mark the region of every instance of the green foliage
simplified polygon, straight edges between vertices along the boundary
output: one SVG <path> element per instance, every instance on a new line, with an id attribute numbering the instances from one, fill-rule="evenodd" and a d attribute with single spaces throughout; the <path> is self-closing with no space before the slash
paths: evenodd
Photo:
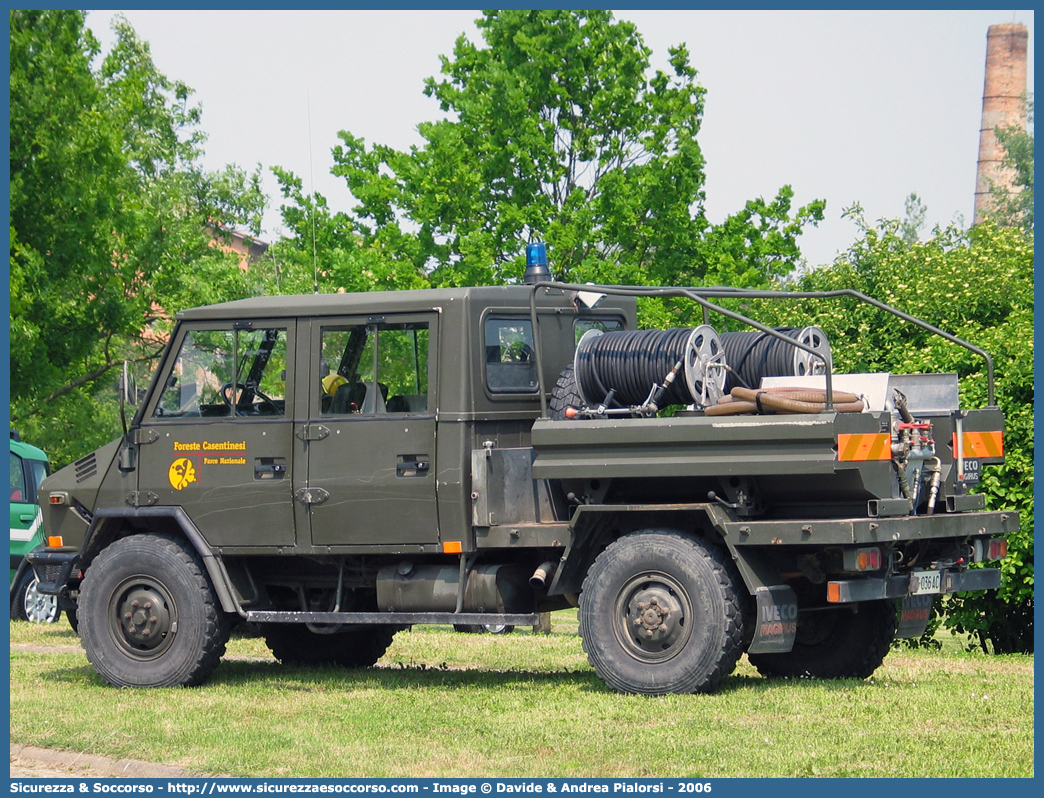
<path id="1" fill-rule="evenodd" d="M 411 264 L 404 241 L 388 236 L 365 243 L 355 234 L 351 219 L 344 213 L 331 213 L 326 198 L 318 194 L 312 195 L 304 193 L 301 179 L 284 169 L 273 167 L 286 203 L 281 206 L 282 221 L 289 233 L 273 245 L 252 271 L 262 282 L 261 293 L 284 294 L 323 292 L 351 292 L 412 289 L 430 287 L 430 281 Z"/>
<path id="2" fill-rule="evenodd" d="M 1005 414 L 1005 464 L 987 468 L 980 485 L 990 509 L 1016 509 L 1020 515 L 1021 531 L 1009 536 L 1009 555 L 1002 563 L 1004 580 L 1000 591 L 955 596 L 946 602 L 947 623 L 954 631 L 971 633 L 982 648 L 1000 652 L 1033 651 L 1033 539 L 1034 325 L 1033 243 L 1019 230 L 986 223 L 965 232 L 953 227 L 938 230 L 925 242 L 907 240 L 900 221 L 884 221 L 869 227 L 856 207 L 850 211 L 863 228 L 863 237 L 832 265 L 806 274 L 797 287 L 809 290 L 855 289 L 889 304 L 988 351 L 995 359 L 996 401 Z M 983 358 L 868 305 L 845 299 L 806 301 L 777 319 L 791 324 L 818 324 L 830 337 L 837 372 L 957 372 L 963 407 L 981 407 L 987 404 L 986 366 Z"/>
<path id="3" fill-rule="evenodd" d="M 362 238 L 362 245 L 388 261 L 408 264 L 417 277 L 429 276 L 433 285 L 481 285 L 515 281 L 523 275 L 525 243 L 538 238 L 547 241 L 557 277 L 567 280 L 646 284 L 699 284 L 763 285 L 790 272 L 799 256 L 796 240 L 804 226 L 822 219 L 822 201 L 792 212 L 792 191 L 785 185 L 773 200 L 755 199 L 717 226 L 704 216 L 704 158 L 697 140 L 705 97 L 684 45 L 670 49 L 670 71 L 650 72 L 649 51 L 635 27 L 605 11 L 487 11 L 477 22 L 483 43 L 458 38 L 452 57 L 442 57 L 442 78 L 428 78 L 424 93 L 437 100 L 446 117 L 418 127 L 425 144 L 403 153 L 379 144 L 370 146 L 346 130 L 334 151 L 335 173 L 343 176 L 357 202 L 350 223 Z"/>
<path id="4" fill-rule="evenodd" d="M 1028 127 L 1013 125 L 996 128 L 997 141 L 1006 151 L 1001 165 L 1012 171 L 1012 185 L 1018 190 L 1013 193 L 1005 186 L 992 186 L 993 208 L 989 216 L 999 224 L 1021 227 L 1028 235 L 1032 235 L 1034 227 L 1034 145 L 1033 122 L 1034 105 L 1032 101 L 1027 101 Z"/>
<path id="5" fill-rule="evenodd" d="M 115 383 L 114 367 L 125 358 L 147 362 L 157 355 L 171 316 L 181 308 L 246 295 L 250 283 L 235 265 L 238 259 L 214 247 L 210 229 L 259 223 L 264 204 L 258 177 L 231 166 L 218 173 L 205 173 L 199 165 L 203 135 L 199 130 L 200 110 L 189 104 L 190 90 L 180 82 L 169 80 L 154 67 L 148 47 L 122 18 L 115 23 L 116 45 L 98 65 L 99 45 L 86 26 L 83 11 L 10 11 L 11 316 L 11 375 L 12 417 L 29 439 L 53 453 L 77 457 L 94 446 L 96 434 L 112 439 L 118 428 L 108 412 L 81 426 L 80 409 L 95 402 Z"/>

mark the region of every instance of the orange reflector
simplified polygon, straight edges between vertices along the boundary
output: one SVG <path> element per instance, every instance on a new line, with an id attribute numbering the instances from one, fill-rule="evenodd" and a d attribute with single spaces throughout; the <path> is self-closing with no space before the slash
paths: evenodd
<path id="1" fill-rule="evenodd" d="M 963 454 L 965 458 L 1000 458 L 1004 456 L 1003 437 L 1003 431 L 971 432 L 965 431 L 963 435 Z M 957 439 L 955 433 L 952 437 L 953 450 L 955 457 L 957 452 Z"/>
<path id="2" fill-rule="evenodd" d="M 442 544 L 443 552 L 449 554 L 457 554 L 462 552 L 462 543 L 459 541 L 447 541 Z"/>
<path id="3" fill-rule="evenodd" d="M 839 603 L 841 598 L 840 593 L 840 583 L 836 582 L 828 582 L 827 587 L 827 601 L 831 603 Z"/>
<path id="4" fill-rule="evenodd" d="M 887 433 L 873 433 L 869 434 L 838 434 L 838 460 L 843 461 L 852 461 L 891 460 L 891 436 Z"/>
<path id="5" fill-rule="evenodd" d="M 59 548 L 63 547 L 63 540 L 62 536 L 47 536 L 47 546 L 51 548 Z"/>
<path id="6" fill-rule="evenodd" d="M 55 495 L 50 495 L 49 498 L 49 503 L 53 505 L 59 505 L 63 503 L 61 496 Z"/>

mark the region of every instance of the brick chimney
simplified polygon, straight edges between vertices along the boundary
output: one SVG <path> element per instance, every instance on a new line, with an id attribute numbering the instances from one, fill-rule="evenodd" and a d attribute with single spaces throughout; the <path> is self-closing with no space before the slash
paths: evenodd
<path id="1" fill-rule="evenodd" d="M 995 128 L 1015 125 L 1026 126 L 1027 56 L 1028 30 L 1022 23 L 991 25 L 988 30 L 982 117 L 973 224 L 980 223 L 991 208 L 991 186 L 1011 186 L 1012 172 L 1000 166 L 1005 154 L 995 135 Z"/>

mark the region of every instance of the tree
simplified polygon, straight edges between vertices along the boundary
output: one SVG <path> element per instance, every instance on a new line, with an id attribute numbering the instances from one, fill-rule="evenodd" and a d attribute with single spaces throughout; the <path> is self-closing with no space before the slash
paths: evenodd
<path id="1" fill-rule="evenodd" d="M 996 128 L 996 136 L 999 144 L 1004 148 L 1005 156 L 1001 165 L 1011 171 L 1013 191 L 1006 186 L 991 186 L 993 206 L 990 217 L 999 224 L 1021 227 L 1027 234 L 1032 235 L 1034 227 L 1034 164 L 1033 101 L 1027 101 L 1027 128 L 1020 125 L 1010 125 Z"/>
<path id="2" fill-rule="evenodd" d="M 288 233 L 270 248 L 261 262 L 256 265 L 255 274 L 263 280 L 263 292 L 270 294 L 283 294 L 321 292 L 351 292 L 381 290 L 398 290 L 429 287 L 431 283 L 404 258 L 381 249 L 378 243 L 365 244 L 355 233 L 352 221 L 345 213 L 331 213 L 326 198 L 321 195 L 304 193 L 301 179 L 280 167 L 274 167 L 283 197 L 289 202 L 281 206 L 282 221 Z"/>
<path id="3" fill-rule="evenodd" d="M 115 366 L 125 358 L 146 361 L 156 356 L 171 315 L 183 307 L 247 294 L 249 281 L 235 266 L 235 259 L 215 248 L 209 230 L 238 224 L 258 226 L 265 202 L 257 177 L 234 167 L 208 174 L 199 165 L 202 143 L 199 109 L 189 104 L 190 89 L 156 70 L 146 45 L 123 19 L 116 22 L 117 45 L 97 67 L 99 44 L 86 26 L 83 11 L 11 11 L 10 15 L 11 333 L 12 418 L 29 438 L 47 448 L 58 465 L 114 435 L 115 412 L 103 411 L 104 424 L 80 423 L 84 408 L 95 408 L 98 393 L 112 388 Z"/>
<path id="4" fill-rule="evenodd" d="M 670 72 L 650 72 L 649 52 L 635 27 L 605 11 L 582 12 L 506 10 L 486 12 L 477 22 L 484 44 L 458 38 L 452 57 L 442 57 L 442 79 L 428 78 L 424 93 L 438 100 L 446 118 L 419 125 L 424 144 L 404 153 L 380 144 L 370 147 L 346 130 L 334 151 L 335 173 L 344 177 L 354 198 L 353 224 L 365 245 L 403 262 L 438 286 L 496 284 L 522 277 L 525 243 L 538 238 L 547 242 L 558 278 L 636 283 L 761 285 L 788 272 L 800 255 L 796 241 L 803 227 L 822 219 L 822 201 L 791 213 L 792 191 L 785 185 L 772 201 L 754 200 L 719 225 L 709 223 L 704 210 L 704 157 L 697 141 L 705 97 L 684 45 L 670 49 Z"/>
<path id="5" fill-rule="evenodd" d="M 856 289 L 930 323 L 988 351 L 996 360 L 996 399 L 1005 416 L 1005 464 L 987 468 L 981 486 L 990 509 L 1016 509 L 1020 515 L 1021 531 L 1009 537 L 1009 554 L 1002 564 L 1004 580 L 1000 591 L 959 595 L 947 599 L 943 606 L 947 623 L 954 631 L 971 633 L 980 647 L 1000 653 L 1033 651 L 1033 437 L 1034 425 L 1033 316 L 1034 310 L 1033 245 L 1018 228 L 1002 228 L 989 221 L 965 232 L 952 226 L 938 230 L 926 241 L 907 240 L 903 222 L 894 220 L 868 224 L 857 207 L 849 211 L 862 228 L 862 237 L 831 265 L 806 274 L 796 287 L 809 290 Z M 803 301 L 776 317 L 777 323 L 820 326 L 829 336 L 837 372 L 958 373 L 962 407 L 982 407 L 987 403 L 985 363 L 979 356 L 867 305 L 845 300 Z"/>

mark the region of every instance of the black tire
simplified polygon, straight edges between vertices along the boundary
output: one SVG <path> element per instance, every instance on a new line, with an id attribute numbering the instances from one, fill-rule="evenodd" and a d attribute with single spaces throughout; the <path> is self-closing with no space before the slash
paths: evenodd
<path id="1" fill-rule="evenodd" d="M 387 650 L 400 626 L 375 626 L 354 631 L 323 634 L 313 632 L 302 624 L 265 624 L 263 630 L 266 643 L 277 660 L 286 665 L 309 665 L 334 664 L 347 668 L 363 668 L 373 666 Z"/>
<path id="2" fill-rule="evenodd" d="M 19 577 L 16 586 L 11 596 L 10 616 L 11 620 L 26 620 L 24 602 L 27 589 L 34 577 L 33 571 L 30 568 Z"/>
<path id="3" fill-rule="evenodd" d="M 806 677 L 828 679 L 851 678 L 864 679 L 870 676 L 882 663 L 889 650 L 896 626 L 896 606 L 893 600 L 860 603 L 851 608 L 841 608 L 800 613 L 794 647 L 791 652 L 774 654 L 748 654 L 749 661 L 765 677 Z"/>
<path id="4" fill-rule="evenodd" d="M 749 602 L 734 566 L 725 554 L 688 536 L 668 530 L 644 530 L 621 537 L 598 556 L 586 576 L 580 597 L 579 630 L 590 663 L 606 685 L 622 693 L 657 694 L 707 692 L 717 689 L 733 669 L 742 651 Z"/>
<path id="5" fill-rule="evenodd" d="M 574 367 L 572 363 L 561 372 L 553 389 L 548 407 L 548 415 L 550 419 L 555 420 L 567 419 L 566 410 L 570 408 L 580 408 L 585 404 L 581 395 L 574 373 Z"/>
<path id="6" fill-rule="evenodd" d="M 70 607 L 66 608 L 65 613 L 71 628 L 75 633 L 79 634 L 78 623 L 78 614 L 77 616 L 78 608 L 75 603 Z"/>
<path id="7" fill-rule="evenodd" d="M 186 542 L 169 536 L 141 534 L 119 539 L 103 550 L 87 569 L 77 603 L 83 605 L 83 618 L 78 618 L 81 641 L 88 658 L 102 678 L 117 687 L 166 687 L 199 685 L 215 670 L 226 647 L 230 626 L 215 597 L 213 588 L 197 555 Z"/>

